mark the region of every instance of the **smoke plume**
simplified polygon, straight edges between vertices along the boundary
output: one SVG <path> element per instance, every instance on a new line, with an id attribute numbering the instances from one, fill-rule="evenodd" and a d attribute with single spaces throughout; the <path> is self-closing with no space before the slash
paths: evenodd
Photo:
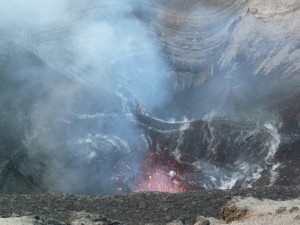
<path id="1" fill-rule="evenodd" d="M 280 131 L 280 113 L 276 112 L 278 104 L 298 94 L 299 54 L 298 10 L 295 0 L 285 4 L 269 0 L 196 1 L 92 0 L 62 0 L 42 1 L 0 0 L 0 105 L 1 109 L 0 124 L 0 153 L 4 158 L 8 158 L 18 166 L 18 170 L 28 179 L 39 183 L 43 190 L 91 194 L 111 194 L 137 190 L 146 190 L 150 184 L 167 179 L 172 190 L 175 183 L 187 179 L 187 185 L 208 188 L 230 188 L 236 185 L 251 185 L 266 173 L 273 175 L 270 184 L 274 184 L 281 164 L 275 159 L 284 139 Z M 147 164 L 151 171 L 152 183 L 143 177 L 142 169 Z M 22 163 L 18 155 L 21 151 L 24 155 Z M 293 126 L 281 125 L 287 129 L 298 125 Z M 176 170 L 173 165 L 184 168 Z M 141 163 L 149 158 L 151 162 Z"/>
<path id="2" fill-rule="evenodd" d="M 26 146 L 31 164 L 39 168 L 40 174 L 36 174 L 48 191 L 57 191 L 81 193 L 116 193 L 123 188 L 129 191 L 131 187 L 120 187 L 139 171 L 138 159 L 147 149 L 142 132 L 135 122 L 133 112 L 136 101 L 150 112 L 165 103 L 171 95 L 168 85 L 170 68 L 162 56 L 160 47 L 150 38 L 154 33 L 136 16 L 136 10 L 144 2 L 128 0 L 124 1 L 71 1 L 67 0 L 42 2 L 33 0 L 29 3 L 17 0 L 9 2 L 2 0 L 0 12 L 1 16 L 0 29 L 4 42 L 11 45 L 5 47 L 3 56 L 11 54 L 10 65 L 4 72 L 11 75 L 7 79 L 13 82 L 19 82 L 20 91 L 28 95 L 26 99 L 27 110 L 24 116 L 27 124 L 23 129 L 22 139 Z"/>

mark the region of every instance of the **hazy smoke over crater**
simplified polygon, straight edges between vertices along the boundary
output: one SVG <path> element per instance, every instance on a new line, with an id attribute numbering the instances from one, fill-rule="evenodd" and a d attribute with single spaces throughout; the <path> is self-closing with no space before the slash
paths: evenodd
<path id="1" fill-rule="evenodd" d="M 297 9 L 290 8 L 293 4 L 283 7 L 278 2 L 261 0 L 193 1 L 95 0 L 12 1 L 0 0 L 0 58 L 1 88 L 0 105 L 3 110 L 0 122 L 1 140 L 0 150 L 9 155 L 23 150 L 29 157 L 17 167 L 25 176 L 42 184 L 43 190 L 82 193 L 114 193 L 144 189 L 137 184 L 143 177 L 143 162 L 156 175 L 154 181 L 177 179 L 197 188 L 229 188 L 235 185 L 251 185 L 263 176 L 273 175 L 270 183 L 275 183 L 277 171 L 281 164 L 276 162 L 276 154 L 284 139 L 278 128 L 280 115 L 270 107 L 298 93 L 299 49 L 296 44 L 298 20 L 291 20 L 290 12 L 297 14 Z M 175 172 L 174 165 L 184 169 Z M 147 179 L 141 186 L 149 186 Z M 175 190 L 189 190 L 181 187 Z M 279 32 L 286 28 L 288 32 Z"/>
<path id="2" fill-rule="evenodd" d="M 27 121 L 30 123 L 25 129 L 24 141 L 28 148 L 29 157 L 33 165 L 40 167 L 41 174 L 36 174 L 42 181 L 47 190 L 83 193 L 111 193 L 118 192 L 115 179 L 120 177 L 120 183 L 126 183 L 139 169 L 138 160 L 147 149 L 142 132 L 135 122 L 133 114 L 135 101 L 141 104 L 150 111 L 160 106 L 170 98 L 169 79 L 170 68 L 161 55 L 161 49 L 150 37 L 154 34 L 135 16 L 135 9 L 141 6 L 142 1 L 67 1 L 50 1 L 42 2 L 33 0 L 29 2 L 17 1 L 1 1 L 1 15 L 0 30 L 5 44 L 12 43 L 11 48 L 6 45 L 4 54 L 12 54 L 12 63 L 20 65 L 14 69 L 13 65 L 8 71 L 13 75 L 8 79 L 21 81 L 20 87 L 24 92 L 28 90 L 34 92 L 30 97 Z M 29 52 L 22 56 L 21 52 Z M 128 190 L 132 187 L 122 187 Z M 12 49 L 17 49 L 14 54 Z"/>

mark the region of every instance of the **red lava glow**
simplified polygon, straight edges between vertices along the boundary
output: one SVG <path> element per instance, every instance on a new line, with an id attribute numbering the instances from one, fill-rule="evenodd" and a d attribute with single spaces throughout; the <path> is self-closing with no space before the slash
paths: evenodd
<path id="1" fill-rule="evenodd" d="M 142 162 L 142 166 L 139 171 L 135 176 L 128 179 L 126 176 L 126 172 L 130 173 L 132 166 L 122 162 L 120 165 L 124 172 L 125 176 L 122 175 L 114 177 L 115 182 L 118 193 L 124 193 L 132 191 L 137 192 L 167 192 L 171 193 L 184 192 L 203 189 L 201 185 L 201 180 L 202 176 L 205 171 L 198 169 L 199 165 L 188 163 L 180 160 L 180 162 L 168 155 L 162 155 L 154 153 L 149 153 Z"/>
<path id="2" fill-rule="evenodd" d="M 180 187 L 176 181 L 177 180 L 172 180 L 170 175 L 161 170 L 157 170 L 153 173 L 148 173 L 148 178 L 140 183 L 138 186 L 137 190 L 134 192 L 165 192 L 174 193 L 186 191 L 184 189 Z"/>

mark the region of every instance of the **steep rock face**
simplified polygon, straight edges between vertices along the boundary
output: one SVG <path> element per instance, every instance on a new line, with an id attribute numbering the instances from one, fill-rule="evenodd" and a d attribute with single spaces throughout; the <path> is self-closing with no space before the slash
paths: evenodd
<path id="1" fill-rule="evenodd" d="M 273 105 L 280 100 L 284 100 L 298 93 L 299 81 L 299 2 L 295 1 L 284 2 L 280 1 L 251 1 L 233 0 L 224 2 L 220 1 L 186 1 L 182 3 L 165 2 L 153 4 L 157 14 L 151 23 L 157 32 L 157 41 L 163 45 L 167 57 L 177 71 L 174 75 L 174 87 L 183 92 L 178 98 L 185 98 L 186 91 L 188 97 L 194 98 L 194 101 L 182 101 L 185 106 L 193 105 L 191 111 L 203 112 L 216 109 L 222 112 L 228 110 L 228 104 L 233 104 L 233 107 L 245 107 L 249 109 Z M 195 106 L 195 101 L 199 107 Z M 218 109 L 215 105 L 220 105 Z"/>
<path id="2" fill-rule="evenodd" d="M 299 144 L 298 125 L 299 68 L 300 62 L 299 40 L 300 36 L 299 27 L 299 1 L 234 1 L 192 1 L 176 2 L 160 1 L 148 5 L 154 10 L 154 15 L 148 22 L 153 28 L 156 33 L 156 41 L 162 45 L 166 57 L 173 67 L 172 79 L 175 92 L 173 100 L 166 105 L 169 111 L 157 113 L 163 117 L 179 117 L 185 115 L 194 118 L 204 118 L 204 120 L 176 123 L 141 117 L 141 124 L 148 130 L 150 139 L 148 143 L 154 153 L 154 162 L 153 167 L 161 161 L 169 167 L 173 163 L 179 161 L 180 167 L 187 167 L 186 171 L 192 175 L 194 166 L 189 167 L 185 163 L 200 163 L 200 169 L 209 174 L 213 169 L 201 160 L 204 159 L 222 169 L 217 173 L 222 177 L 221 173 L 230 170 L 227 166 L 221 168 L 219 164 L 232 166 L 236 163 L 245 168 L 254 156 L 252 163 L 252 173 L 260 177 L 254 185 L 295 184 L 299 181 L 299 169 L 293 159 L 300 159 L 300 154 L 297 149 Z M 264 158 L 263 148 L 267 148 L 268 162 L 264 161 L 266 168 L 255 169 L 255 163 Z M 230 116 L 229 120 L 222 121 L 214 117 L 210 122 L 205 115 L 210 112 L 219 116 Z M 240 178 L 236 185 L 245 186 L 248 176 L 244 181 Z M 245 141 L 245 146 L 238 141 L 237 134 Z M 269 130 L 271 139 L 267 138 L 264 134 Z M 193 179 L 203 183 L 203 178 L 197 177 Z M 243 163 L 239 161 L 239 157 L 247 158 Z M 269 126 L 276 120 L 276 127 Z M 251 135 L 246 135 L 248 128 Z M 257 131 L 265 128 L 265 132 Z M 253 175 L 250 184 L 255 179 Z M 226 175 L 221 180 L 226 180 Z M 236 125 L 234 120 L 238 121 Z"/>
<path id="3" fill-rule="evenodd" d="M 285 2 L 280 1 L 238 0 L 232 0 L 224 2 L 218 0 L 210 1 L 201 0 L 201 1 L 190 0 L 185 2 L 152 1 L 145 4 L 136 5 L 133 10 L 138 18 L 152 28 L 152 36 L 163 49 L 166 57 L 173 67 L 174 71 L 173 77 L 176 90 L 205 89 L 205 94 L 215 94 L 217 99 L 225 93 L 227 98 L 245 94 L 245 97 L 259 98 L 263 96 L 272 94 L 278 97 L 281 92 L 291 95 L 295 94 L 299 83 L 297 76 L 299 69 L 299 2 L 292 0 Z M 49 20 L 50 28 L 36 21 L 33 28 L 21 27 L 17 38 L 18 42 L 57 70 L 69 77 L 78 77 L 86 70 L 85 66 L 103 61 L 114 64 L 127 59 L 136 54 L 146 54 L 150 50 L 145 46 L 137 46 L 131 50 L 130 54 L 125 56 L 103 52 L 89 52 L 89 62 L 82 62 L 78 66 L 77 61 L 72 61 L 76 48 L 75 44 L 83 44 L 92 41 L 91 36 L 98 34 L 93 32 L 87 33 L 83 32 L 78 34 L 73 32 L 74 24 L 88 12 L 93 15 L 99 14 L 99 20 L 106 18 L 105 8 L 108 5 L 101 2 L 97 4 L 91 4 L 86 9 L 80 8 L 72 11 L 73 20 L 62 17 L 53 25 Z M 112 6 L 118 11 L 121 6 L 119 3 Z M 55 56 L 59 54 L 59 61 Z M 92 7 L 93 11 L 87 11 Z M 286 87 L 290 87 L 287 93 Z M 78 38 L 81 42 L 77 43 Z"/>
<path id="4" fill-rule="evenodd" d="M 179 113 L 173 113 L 175 117 L 190 116 L 198 118 L 214 110 L 221 114 L 233 113 L 237 110 L 255 110 L 277 103 L 297 94 L 299 87 L 298 75 L 299 71 L 299 2 L 292 0 L 285 2 L 280 1 L 238 0 L 232 0 L 224 2 L 218 0 L 210 1 L 200 1 L 190 0 L 182 2 L 154 1 L 138 4 L 132 9 L 126 9 L 121 12 L 125 14 L 132 10 L 138 18 L 151 28 L 147 33 L 164 51 L 164 56 L 172 66 L 170 71 L 161 72 L 148 65 L 153 62 L 145 60 L 143 64 L 156 73 L 169 73 L 172 80 L 175 93 L 175 101 L 168 104 Z M 149 54 L 151 46 L 137 44 L 124 55 L 120 49 L 111 55 L 107 49 L 91 49 L 87 43 L 93 42 L 93 37 L 100 34 L 93 31 L 74 32 L 74 28 L 77 22 L 88 15 L 104 21 L 108 16 L 105 10 L 110 4 L 99 3 L 93 3 L 88 7 L 81 7 L 71 12 L 72 20 L 61 16 L 58 22 L 36 22 L 30 27 L 21 27 L 18 31 L 16 39 L 18 43 L 67 77 L 85 82 L 89 82 L 91 78 L 87 75 L 92 68 L 96 68 L 98 64 L 111 64 L 110 68 L 117 68 L 124 64 L 131 64 L 137 57 Z M 86 57 L 82 57 L 79 61 L 73 59 L 78 53 L 78 46 L 86 44 L 89 51 L 85 51 Z M 108 71 L 104 68 L 100 69 L 111 74 L 120 73 L 115 69 Z M 139 72 L 131 72 L 130 76 L 139 79 Z M 114 3 L 113 8 L 117 13 L 121 5 Z M 109 29 L 104 26 L 98 29 L 107 29 L 105 32 L 110 33 Z M 123 78 L 127 79 L 128 74 L 124 73 Z M 183 106 L 178 108 L 179 102 Z"/>
<path id="5" fill-rule="evenodd" d="M 184 190 L 191 190 L 203 187 L 207 189 L 218 188 L 224 189 L 233 187 L 238 188 L 250 186 L 261 180 L 265 180 L 263 185 L 273 185 L 278 175 L 275 171 L 276 163 L 279 163 L 274 158 L 280 143 L 280 136 L 275 128 L 270 124 L 266 124 L 239 122 L 235 122 L 231 120 L 221 119 L 202 120 L 173 123 L 156 120 L 144 115 L 140 115 L 141 126 L 146 130 L 146 134 L 149 139 L 148 144 L 150 151 L 150 165 L 146 164 L 146 169 L 153 171 L 157 168 L 164 168 L 165 171 L 174 171 L 179 175 L 173 178 L 182 184 Z M 263 172 L 267 175 L 260 179 Z"/>

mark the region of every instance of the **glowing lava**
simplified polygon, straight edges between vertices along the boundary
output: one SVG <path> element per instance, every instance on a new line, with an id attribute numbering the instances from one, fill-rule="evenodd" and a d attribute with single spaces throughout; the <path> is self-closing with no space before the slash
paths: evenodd
<path id="1" fill-rule="evenodd" d="M 135 192 L 167 192 L 171 193 L 184 192 L 196 190 L 203 189 L 201 185 L 201 179 L 204 171 L 197 168 L 200 167 L 196 164 L 192 164 L 182 161 L 177 161 L 176 159 L 172 159 L 170 155 L 166 155 L 154 153 L 148 153 L 145 157 L 140 168 L 132 177 L 128 178 L 127 174 L 132 174 L 131 170 L 134 166 L 123 162 L 115 166 L 115 168 L 122 168 L 122 173 L 112 179 L 116 180 L 115 181 L 116 188 L 118 193 Z"/>
<path id="2" fill-rule="evenodd" d="M 153 173 L 148 173 L 148 178 L 143 181 L 139 184 L 137 189 L 136 192 L 164 192 L 175 193 L 185 191 L 184 189 L 179 187 L 177 182 L 176 181 L 173 177 L 174 171 L 170 171 L 169 175 L 163 171 L 158 169 Z"/>

